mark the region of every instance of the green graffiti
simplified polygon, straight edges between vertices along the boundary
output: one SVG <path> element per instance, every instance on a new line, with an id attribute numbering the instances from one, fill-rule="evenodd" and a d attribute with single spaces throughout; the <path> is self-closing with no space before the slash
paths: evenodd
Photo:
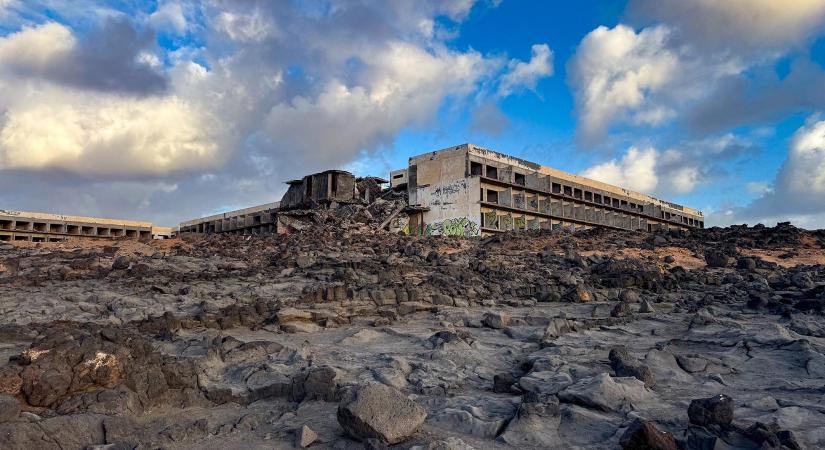
<path id="1" fill-rule="evenodd" d="M 526 228 L 525 218 L 523 216 L 519 216 L 514 218 L 514 228 L 518 230 L 522 230 Z"/>
<path id="2" fill-rule="evenodd" d="M 486 227 L 491 228 L 497 228 L 496 219 L 497 221 L 497 215 L 495 211 L 491 211 L 489 212 L 485 212 L 484 215 L 484 223 Z"/>
<path id="3" fill-rule="evenodd" d="M 478 236 L 480 230 L 477 223 L 464 217 L 461 218 L 447 219 L 441 222 L 427 224 L 424 231 L 424 234 L 430 236 L 442 235 L 447 236 L 461 236 L 465 237 Z"/>
<path id="4" fill-rule="evenodd" d="M 503 215 L 505 216 L 500 216 L 500 219 L 501 229 L 506 230 L 512 230 L 513 228 L 513 217 L 510 215 Z"/>

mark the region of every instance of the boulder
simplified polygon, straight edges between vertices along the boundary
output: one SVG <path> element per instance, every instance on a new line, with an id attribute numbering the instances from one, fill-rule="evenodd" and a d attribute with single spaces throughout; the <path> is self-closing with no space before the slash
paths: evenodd
<path id="1" fill-rule="evenodd" d="M 495 329 L 503 329 L 507 327 L 509 323 L 510 318 L 508 314 L 504 312 L 486 312 L 481 322 L 487 327 Z"/>
<path id="2" fill-rule="evenodd" d="M 512 386 L 516 380 L 511 374 L 507 373 L 502 373 L 500 374 L 496 374 L 493 379 L 493 391 L 496 393 L 508 393 L 512 391 Z"/>
<path id="3" fill-rule="evenodd" d="M 583 379 L 559 392 L 558 396 L 560 401 L 567 403 L 572 403 L 607 412 L 621 410 L 631 405 L 654 400 L 656 395 L 644 387 L 643 382 L 635 378 L 612 378 L 607 372 L 592 377 Z"/>
<path id="4" fill-rule="evenodd" d="M 709 398 L 699 399 L 692 400 L 689 406 L 688 413 L 690 423 L 702 426 L 710 426 L 715 425 L 726 429 L 731 423 L 733 419 L 733 399 L 726 395 L 720 394 Z"/>
<path id="5" fill-rule="evenodd" d="M 309 446 L 319 438 L 316 432 L 306 425 L 303 425 L 300 429 L 296 430 L 295 442 L 295 446 L 301 448 L 305 448 Z"/>
<path id="6" fill-rule="evenodd" d="M 727 267 L 730 261 L 730 257 L 724 252 L 714 248 L 707 250 L 704 255 L 707 267 L 714 268 L 722 268 Z"/>
<path id="7" fill-rule="evenodd" d="M 639 313 L 654 313 L 655 309 L 648 300 L 645 299 L 641 301 L 641 302 L 639 310 Z"/>
<path id="8" fill-rule="evenodd" d="M 14 397 L 4 394 L 0 394 L 0 423 L 6 422 L 17 418 L 20 412 L 20 406 L 18 401 Z"/>
<path id="9" fill-rule="evenodd" d="M 125 270 L 129 268 L 131 264 L 131 258 L 125 256 L 120 256 L 115 259 L 112 264 L 112 270 Z"/>
<path id="10" fill-rule="evenodd" d="M 387 444 L 395 444 L 405 441 L 417 433 L 427 417 L 426 411 L 420 406 L 403 395 L 401 391 L 392 387 L 375 383 L 370 383 L 353 392 L 339 404 L 337 415 L 338 422 L 347 433 L 355 438 L 363 441 L 372 438 L 378 439 Z"/>
<path id="11" fill-rule="evenodd" d="M 629 303 L 622 301 L 617 303 L 611 311 L 610 316 L 615 318 L 626 317 L 632 315 L 632 311 Z"/>
<path id="12" fill-rule="evenodd" d="M 636 419 L 626 430 L 619 440 L 622 449 L 627 450 L 677 450 L 678 448 L 673 434 L 666 432 L 660 431 L 652 421 Z"/>
<path id="13" fill-rule="evenodd" d="M 611 367 L 618 377 L 634 377 L 644 382 L 647 387 L 652 387 L 655 383 L 652 373 L 650 368 L 638 361 L 629 354 L 626 348 L 622 347 L 613 347 L 609 353 L 609 359 L 611 363 Z"/>

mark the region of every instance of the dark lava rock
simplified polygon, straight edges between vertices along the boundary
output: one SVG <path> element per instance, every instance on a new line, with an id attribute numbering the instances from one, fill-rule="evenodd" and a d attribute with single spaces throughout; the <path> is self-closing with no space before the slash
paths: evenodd
<path id="1" fill-rule="evenodd" d="M 630 307 L 629 303 L 623 301 L 616 304 L 610 313 L 611 317 L 627 317 L 632 315 L 632 311 Z"/>
<path id="2" fill-rule="evenodd" d="M 754 270 L 757 266 L 756 261 L 752 258 L 748 257 L 742 257 L 737 259 L 737 268 L 743 270 Z"/>
<path id="3" fill-rule="evenodd" d="M 712 248 L 707 250 L 704 255 L 705 260 L 708 267 L 713 268 L 722 268 L 727 267 L 730 261 L 730 257 L 725 253 L 717 249 Z"/>
<path id="4" fill-rule="evenodd" d="M 664 258 L 664 262 L 667 264 L 671 264 L 675 262 L 675 258 L 673 256 L 669 255 Z"/>
<path id="5" fill-rule="evenodd" d="M 671 433 L 660 431 L 652 421 L 636 419 L 627 429 L 620 439 L 621 448 L 625 450 L 675 450 L 678 448 L 674 437 Z"/>
<path id="6" fill-rule="evenodd" d="M 715 425 L 726 429 L 732 422 L 733 418 L 733 398 L 722 394 L 713 397 L 701 399 L 692 400 L 689 406 L 688 413 L 690 423 L 702 426 L 710 426 Z"/>
<path id="7" fill-rule="evenodd" d="M 514 384 L 516 380 L 511 374 L 506 373 L 502 373 L 494 376 L 493 383 L 493 391 L 496 393 L 507 393 L 511 392 L 512 385 Z"/>
<path id="8" fill-rule="evenodd" d="M 634 377 L 644 382 L 647 387 L 652 387 L 655 383 L 651 370 L 645 365 L 638 361 L 629 354 L 626 348 L 622 347 L 615 347 L 610 350 L 609 357 L 612 369 L 618 377 Z"/>
<path id="9" fill-rule="evenodd" d="M 339 405 L 337 414 L 338 422 L 348 434 L 360 440 L 374 438 L 388 444 L 397 444 L 410 438 L 418 431 L 425 421 L 427 414 L 423 408 L 403 395 L 399 390 L 389 386 L 375 383 L 370 383 L 351 393 L 350 397 L 342 401 Z"/>
<path id="10" fill-rule="evenodd" d="M 127 256 L 119 256 L 113 261 L 112 268 L 114 270 L 124 270 L 128 269 L 131 263 L 131 259 Z"/>

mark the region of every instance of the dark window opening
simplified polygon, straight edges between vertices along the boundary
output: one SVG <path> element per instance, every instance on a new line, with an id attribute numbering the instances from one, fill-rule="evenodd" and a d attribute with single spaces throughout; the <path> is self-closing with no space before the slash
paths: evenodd
<path id="1" fill-rule="evenodd" d="M 644 206 L 642 205 L 638 205 L 638 208 L 640 212 L 644 212 Z"/>
<path id="2" fill-rule="evenodd" d="M 497 168 L 492 166 L 487 166 L 486 169 L 486 177 L 488 178 L 497 179 L 498 177 L 497 172 Z"/>
<path id="3" fill-rule="evenodd" d="M 393 175 L 393 179 L 400 179 L 404 177 L 403 173 L 399 173 L 401 174 L 397 174 Z"/>
<path id="4" fill-rule="evenodd" d="M 306 196 L 307 198 L 311 198 L 312 194 L 312 186 L 313 182 L 312 177 L 309 177 L 306 182 Z"/>
<path id="5" fill-rule="evenodd" d="M 595 194 L 594 197 L 594 202 L 597 203 L 602 203 L 602 196 L 599 194 Z"/>
<path id="6" fill-rule="evenodd" d="M 552 183 L 552 192 L 555 193 L 561 193 L 561 185 L 557 183 Z"/>
<path id="7" fill-rule="evenodd" d="M 337 174 L 333 174 L 332 177 L 331 183 L 332 185 L 331 190 L 334 196 L 337 192 L 338 182 L 338 178 Z"/>
<path id="8" fill-rule="evenodd" d="M 482 175 L 483 167 L 484 166 L 480 163 L 476 162 L 471 162 L 470 165 L 470 171 L 471 175 Z"/>
<path id="9" fill-rule="evenodd" d="M 487 202 L 492 203 L 498 203 L 498 191 L 488 189 L 487 192 Z"/>
<path id="10" fill-rule="evenodd" d="M 611 198 L 607 196 L 604 196 L 603 200 L 603 204 L 608 205 L 612 204 L 611 203 Z"/>
<path id="11" fill-rule="evenodd" d="M 585 190 L 584 197 L 586 201 L 591 201 L 593 200 L 593 196 L 592 192 L 586 191 Z"/>
<path id="12" fill-rule="evenodd" d="M 564 186 L 564 195 L 571 196 L 572 196 L 572 188 L 568 186 Z"/>
<path id="13" fill-rule="evenodd" d="M 582 197 L 583 193 L 581 189 L 575 189 L 574 192 L 574 197 L 578 199 L 582 199 Z"/>
<path id="14" fill-rule="evenodd" d="M 628 202 L 623 200 L 622 202 L 621 200 L 621 207 L 623 208 L 627 208 L 628 204 Z"/>
<path id="15" fill-rule="evenodd" d="M 514 180 L 515 184 L 524 185 L 526 184 L 525 174 L 514 173 Z"/>
<path id="16" fill-rule="evenodd" d="M 614 198 L 613 200 L 612 198 L 612 206 L 618 208 L 620 207 L 620 202 L 619 200 Z"/>

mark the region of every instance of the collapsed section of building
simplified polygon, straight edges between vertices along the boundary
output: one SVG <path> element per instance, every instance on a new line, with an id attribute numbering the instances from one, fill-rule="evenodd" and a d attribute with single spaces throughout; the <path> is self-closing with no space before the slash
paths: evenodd
<path id="1" fill-rule="evenodd" d="M 704 215 L 700 211 L 643 194 L 548 167 L 470 144 L 464 144 L 411 157 L 407 168 L 391 171 L 389 181 L 374 176 L 357 178 L 344 170 L 329 170 L 287 182 L 288 188 L 281 201 L 185 222 L 180 225 L 181 232 L 251 234 L 297 232 L 323 220 L 317 211 L 328 211 L 327 218 L 349 218 L 363 222 L 372 220 L 377 227 L 412 234 L 428 235 L 483 236 L 508 231 L 550 229 L 585 229 L 596 227 L 633 230 L 686 229 L 704 227 Z"/>

